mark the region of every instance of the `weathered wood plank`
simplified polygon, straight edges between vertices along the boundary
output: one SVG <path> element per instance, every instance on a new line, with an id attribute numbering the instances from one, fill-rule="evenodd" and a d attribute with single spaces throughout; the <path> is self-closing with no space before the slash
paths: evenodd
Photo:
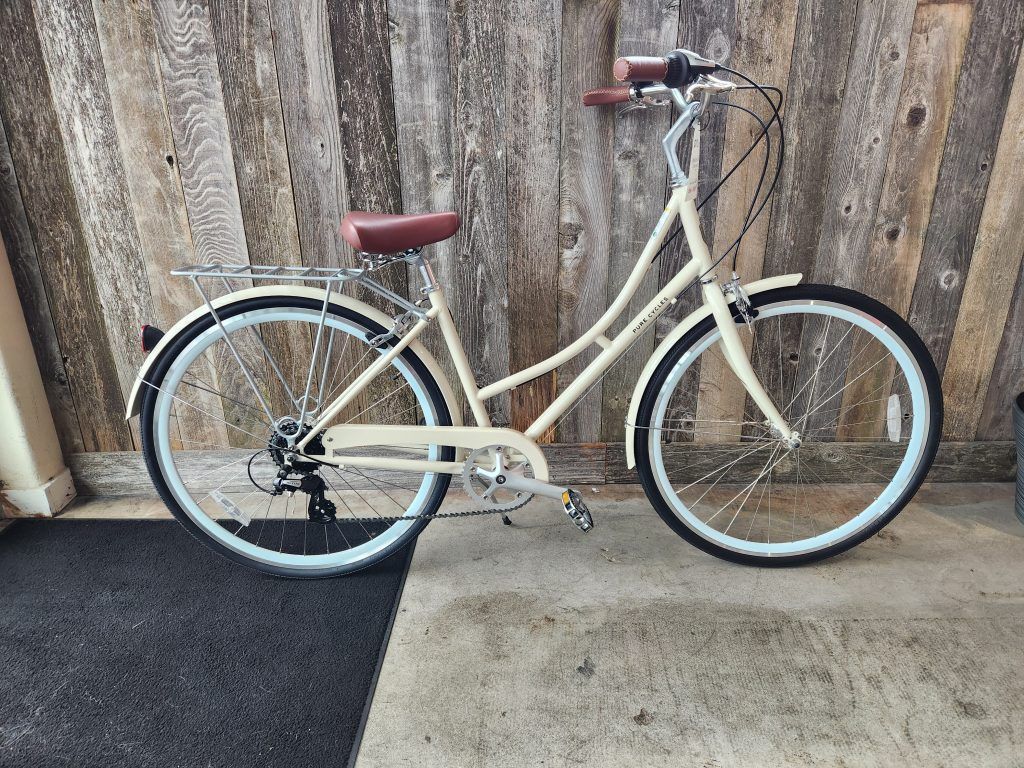
<path id="1" fill-rule="evenodd" d="M 402 192 L 403 210 L 408 213 L 455 210 L 452 157 L 451 102 L 447 7 L 432 0 L 393 0 L 387 4 L 391 23 L 391 57 L 394 70 L 404 74 L 392 82 L 394 98 Z M 455 284 L 455 276 L 459 268 L 454 238 L 430 246 L 428 255 L 438 280 L 447 293 Z M 437 328 L 430 328 L 423 336 L 424 343 L 442 366 L 450 381 L 457 382 L 458 378 Z M 461 413 L 466 411 L 465 398 L 460 386 L 456 388 Z M 417 285 L 420 277 L 410 276 L 411 284 Z"/>
<path id="2" fill-rule="evenodd" d="M 347 195 L 340 122 L 329 22 L 326 5 L 313 6 L 294 0 L 273 0 L 270 4 L 276 66 L 278 79 L 302 262 L 308 266 L 336 267 L 353 265 L 352 251 L 340 236 L 340 224 L 346 208 Z M 332 349 L 331 359 L 326 363 L 343 371 L 351 369 L 359 360 L 354 351 L 342 360 L 336 349 Z M 368 404 L 361 395 L 346 414 L 347 418 L 359 412 Z"/>
<path id="3" fill-rule="evenodd" d="M 202 263 L 249 264 L 249 257 L 215 41 L 206 0 L 169 0 L 152 4 L 155 31 L 167 112 L 177 153 L 178 166 L 196 259 Z M 247 391 L 247 385 L 236 362 L 222 350 L 208 353 L 207 365 L 212 366 L 211 380 L 201 379 L 230 398 Z M 236 338 L 236 344 L 242 357 L 256 369 L 259 380 L 264 381 L 262 351 L 252 338 Z M 237 425 L 248 423 L 250 413 L 222 397 L 222 407 L 227 421 Z M 228 441 L 234 444 L 244 437 L 234 430 L 227 430 Z M 251 280 L 231 282 L 232 289 L 251 285 Z M 212 293 L 217 293 L 220 286 L 215 284 L 205 286 Z"/>
<path id="4" fill-rule="evenodd" d="M 339 230 L 346 198 L 340 127 L 329 24 L 325 7 L 319 4 L 312 7 L 300 0 L 271 0 L 270 4 L 277 75 L 293 189 L 298 237 L 304 264 L 311 266 L 342 266 L 345 246 Z"/>
<path id="5" fill-rule="evenodd" d="M 717 0 L 698 0 L 690 3 L 680 3 L 676 46 L 699 53 L 723 64 L 730 64 L 736 29 L 736 2 L 721 2 Z M 699 187 L 698 202 L 704 199 L 720 178 L 726 141 L 725 133 L 729 112 L 728 108 L 713 108 L 702 118 L 700 136 Z M 684 238 L 681 234 L 666 249 L 659 259 L 659 280 L 661 284 L 668 282 L 691 258 Z M 676 324 L 699 304 L 697 290 L 691 290 L 678 302 L 667 309 L 656 321 L 656 338 L 659 342 Z M 704 238 L 713 243 L 719 197 L 717 193 L 705 201 L 699 212 Z M 690 135 L 684 138 L 681 157 L 688 157 Z"/>
<path id="6" fill-rule="evenodd" d="M 1010 442 L 946 442 L 941 445 L 927 480 L 931 482 L 1008 482 L 1014 479 L 1016 462 L 1015 446 Z M 819 443 L 806 445 L 801 450 L 801 467 L 808 461 L 810 467 L 829 482 L 850 483 L 863 482 L 863 467 L 844 458 L 851 443 Z M 689 467 L 697 461 L 697 451 L 706 450 L 707 446 L 683 443 L 676 443 L 666 453 L 666 470 L 672 477 L 686 478 Z M 624 446 L 621 442 L 607 445 L 607 483 L 637 483 L 637 474 L 626 467 Z M 891 450 L 887 444 L 872 444 L 871 449 L 881 457 Z M 867 452 L 863 443 L 855 443 L 857 452 Z M 756 467 L 754 477 L 763 466 L 762 460 Z M 806 449 L 811 445 L 817 446 L 812 452 Z M 795 477 L 793 468 L 789 469 L 791 477 Z"/>
<path id="7" fill-rule="evenodd" d="M 743 72 L 757 83 L 784 84 L 789 79 L 796 23 L 796 7 L 779 0 L 740 0 L 737 7 L 736 40 L 730 62 L 731 67 Z M 712 252 L 717 256 L 725 252 L 742 230 L 743 220 L 755 192 L 761 168 L 762 150 L 753 153 L 721 190 L 718 208 L 720 214 L 715 230 Z M 744 236 L 737 259 L 737 269 L 746 280 L 756 279 L 761 274 L 768 229 L 768 217 L 764 212 Z M 728 115 L 722 168 L 729 169 L 734 165 L 761 131 L 759 124 L 735 110 Z M 753 108 L 767 117 L 767 113 L 758 101 L 759 96 L 738 97 L 731 100 Z M 725 274 L 730 265 L 725 263 L 719 272 Z M 772 23 L 766 24 L 764 19 L 772 19 Z"/>
<path id="8" fill-rule="evenodd" d="M 0 120 L 0 232 L 8 257 L 41 374 L 49 405 L 64 453 L 84 451 L 81 429 L 54 325 L 36 250 L 32 237 L 4 126 Z"/>
<path id="9" fill-rule="evenodd" d="M 390 59 L 389 23 L 385 1 L 359 2 L 352 0 L 332 0 L 328 4 L 337 106 L 339 111 L 342 143 L 342 165 L 345 177 L 348 210 L 364 210 L 387 213 L 401 213 L 402 205 L 394 106 L 391 88 L 392 70 Z M 377 272 L 376 278 L 396 293 L 404 295 L 408 293 L 408 275 L 400 264 Z M 397 313 L 390 304 L 367 291 L 359 291 L 359 297 L 391 314 Z M 374 402 L 387 393 L 378 389 L 386 382 L 373 382 L 366 392 L 367 402 Z M 355 257 L 352 249 L 346 246 L 346 258 L 350 264 Z M 396 402 L 395 413 L 408 408 L 408 403 Z"/>
<path id="10" fill-rule="evenodd" d="M 0 48 L 0 107 L 42 275 L 51 306 L 55 307 L 53 318 L 86 450 L 122 450 L 132 448 L 131 434 L 123 418 L 123 399 L 92 274 L 87 242 L 51 95 L 50 85 L 30 3 L 26 0 L 0 4 L 0 27 L 21 31 Z"/>
<path id="11" fill-rule="evenodd" d="M 863 275 L 886 166 L 900 92 L 893 84 L 903 80 L 914 17 L 914 6 L 897 0 L 860 3 L 846 83 L 860 85 L 847 89 L 840 114 L 833 164 L 825 199 L 817 259 L 812 274 L 815 282 L 852 286 L 857 284 Z M 843 338 L 830 319 L 818 318 L 805 322 L 799 352 L 795 391 L 799 392 L 808 381 L 831 382 L 844 379 L 857 350 L 853 348 L 854 337 Z M 805 427 L 825 435 L 836 431 L 830 414 L 820 412 L 807 419 Z M 806 398 L 794 404 L 793 416 L 803 415 L 803 409 L 814 403 L 815 386 L 806 389 Z"/>
<path id="12" fill-rule="evenodd" d="M 1024 197 L 1020 185 L 1020 169 L 1024 167 L 1024 57 L 1019 62 L 995 156 L 993 169 L 966 282 L 943 379 L 945 407 L 944 438 L 951 440 L 973 439 L 984 407 L 984 402 L 1024 252 Z"/>
<path id="13" fill-rule="evenodd" d="M 224 101 L 250 263 L 265 265 L 298 265 L 301 260 L 280 93 L 272 39 L 269 4 L 237 0 L 210 4 L 210 17 L 224 94 Z M 269 328 L 264 335 L 268 353 L 291 389 L 302 390 L 309 368 L 312 349 L 309 330 L 290 324 L 286 327 Z M 268 381 L 275 413 L 288 413 L 294 409 L 282 384 L 274 375 Z"/>
<path id="14" fill-rule="evenodd" d="M 156 496 L 141 453 L 137 452 L 106 453 L 102 452 L 69 454 L 67 458 L 79 496 Z M 605 483 L 605 443 L 578 445 L 549 444 L 543 447 L 553 473 L 552 481 L 579 486 Z M 181 452 L 176 465 L 184 478 L 202 477 L 205 485 L 214 486 L 219 475 L 208 475 L 211 469 L 250 455 L 252 451 L 234 450 Z M 244 474 L 238 475 L 236 464 L 221 473 L 224 480 L 237 479 L 237 484 L 230 487 L 233 492 L 253 490 Z M 394 473 L 397 482 L 409 481 L 409 473 Z M 266 468 L 260 463 L 255 465 L 259 475 L 266 476 Z M 460 487 L 461 480 L 457 478 L 453 481 L 453 487 Z"/>
<path id="15" fill-rule="evenodd" d="M 167 273 L 171 269 L 196 262 L 177 164 L 174 142 L 165 110 L 151 10 L 147 4 L 117 6 L 95 0 L 93 7 L 117 137 L 123 158 L 133 214 L 146 267 L 155 313 L 152 321 L 166 327 L 194 307 L 197 298 L 188 281 L 170 278 Z"/>
<path id="16" fill-rule="evenodd" d="M 909 308 L 924 243 L 924 237 L 935 192 L 946 133 L 970 25 L 972 5 L 958 2 L 920 4 L 916 11 L 885 176 L 872 234 L 866 268 L 859 278 L 859 288 L 905 316 Z M 869 367 L 872 361 L 866 355 L 850 367 L 842 405 L 846 411 L 839 425 L 839 439 L 869 435 L 881 428 L 885 410 L 885 398 L 857 407 L 850 406 L 871 400 L 867 393 L 883 390 L 884 382 L 893 379 L 893 365 Z"/>
<path id="17" fill-rule="evenodd" d="M 210 4 L 210 15 L 223 91 L 249 259 L 254 264 L 297 265 L 301 260 L 279 85 L 273 46 L 269 4 L 231 1 Z M 286 327 L 270 327 L 262 333 L 269 359 L 281 372 L 285 381 L 292 390 L 302 391 L 309 369 L 312 349 L 310 329 L 290 324 Z M 268 383 L 274 413 L 290 413 L 294 408 L 281 381 L 270 375 Z"/>
<path id="18" fill-rule="evenodd" d="M 718 0 L 698 0 L 680 4 L 676 45 L 696 52 L 720 63 L 731 65 L 736 36 L 736 1 L 722 2 Z M 722 164 L 726 145 L 726 129 L 729 113 L 727 108 L 715 108 L 701 119 L 701 129 L 698 202 L 704 199 L 720 178 L 723 170 Z M 719 195 L 715 194 L 699 209 L 704 238 L 709 242 L 714 242 Z M 670 259 L 663 261 L 662 282 L 668 281 L 689 258 L 682 243 L 677 240 L 679 253 L 674 262 Z M 663 260 L 674 252 L 670 249 L 662 256 Z M 662 317 L 668 316 L 677 307 L 673 306 Z M 676 266 L 669 271 L 665 269 L 670 263 Z"/>
<path id="19" fill-rule="evenodd" d="M 131 209 L 123 162 L 119 147 L 90 0 L 77 0 L 64 4 L 34 3 L 40 40 L 74 188 L 90 254 L 90 263 L 122 392 L 127 397 L 144 356 L 138 341 L 138 329 L 152 314 L 152 304 L 140 243 Z"/>
<path id="20" fill-rule="evenodd" d="M 561 91 L 559 69 L 561 41 L 562 0 L 513 0 L 506 9 L 505 115 L 508 252 L 509 369 L 515 372 L 537 363 L 557 352 L 557 303 L 551 289 L 558 281 L 558 218 Z M 556 377 L 553 372 L 517 387 L 510 396 L 510 423 L 514 429 L 525 430 L 555 397 Z"/>
<path id="21" fill-rule="evenodd" d="M 1004 327 L 981 417 L 976 432 L 976 440 L 1014 440 L 1012 404 L 1017 395 L 1024 391 L 1024 346 L 1021 342 L 1024 337 L 1024 268 L 1017 277 L 1013 295 L 1009 307 L 1010 312 Z"/>
<path id="22" fill-rule="evenodd" d="M 583 108 L 580 99 L 584 91 L 609 84 L 615 53 L 615 32 L 619 0 L 565 0 L 563 6 L 561 79 L 562 83 L 562 116 L 559 232 L 558 323 L 558 346 L 565 347 L 594 325 L 605 308 L 610 242 L 608 223 L 611 215 L 612 150 L 614 115 L 610 108 Z M 602 388 L 600 383 L 563 420 L 555 437 L 562 442 L 587 442 L 597 440 L 601 430 L 600 409 Z M 558 391 L 562 391 L 597 354 L 595 347 L 557 369 Z"/>
<path id="23" fill-rule="evenodd" d="M 343 168 L 345 173 L 348 210 L 364 210 L 387 213 L 400 213 L 402 204 L 393 98 L 391 90 L 392 70 L 390 62 L 389 25 L 385 4 L 382 0 L 359 2 L 352 0 L 331 0 L 328 5 L 333 56 L 336 97 L 340 117 Z M 403 295 L 407 290 L 407 277 L 404 271 L 393 268 L 379 272 L 379 279 Z"/>
<path id="24" fill-rule="evenodd" d="M 270 11 L 266 4 L 230 0 L 210 4 L 210 16 L 224 96 L 224 102 L 250 262 L 257 264 L 297 264 L 301 262 L 295 211 L 277 71 L 271 34 Z"/>
<path id="25" fill-rule="evenodd" d="M 667 170 L 660 140 L 671 124 L 671 110 L 651 109 L 626 113 L 615 121 L 613 145 L 612 210 L 606 306 L 611 303 L 634 268 L 657 220 L 666 188 Z M 672 2 L 633 2 L 620 7 L 617 55 L 660 55 L 673 48 L 678 34 L 679 4 Z M 607 374 L 603 382 L 602 439 L 608 441 L 623 439 L 625 417 L 633 387 L 654 347 L 655 334 L 647 333 L 640 337 Z M 658 287 L 659 270 L 651 269 L 624 314 L 610 329 L 616 333 L 651 300 Z"/>
<path id="26" fill-rule="evenodd" d="M 846 81 L 859 87 L 846 89 L 840 114 L 833 167 L 825 197 L 818 254 L 813 273 L 815 280 L 847 286 L 856 284 L 862 273 L 885 171 L 900 92 L 895 83 L 902 82 L 914 17 L 914 6 L 900 0 L 877 0 L 861 3 L 858 9 L 857 26 Z"/>
<path id="27" fill-rule="evenodd" d="M 123 160 L 126 181 L 155 315 L 148 320 L 165 329 L 196 305 L 198 298 L 188 281 L 170 277 L 169 270 L 195 262 L 173 140 L 165 111 L 151 10 L 148 4 L 120 5 L 94 1 L 93 8 L 114 125 Z M 214 443 L 226 440 L 223 425 L 190 409 L 181 416 L 185 439 Z M 208 412 L 223 416 L 219 400 L 209 395 L 199 403 Z"/>
<path id="28" fill-rule="evenodd" d="M 694 3 L 681 3 L 677 45 L 700 53 L 722 63 L 730 63 L 736 22 L 736 3 L 702 0 Z M 729 110 L 725 108 L 715 108 L 704 118 L 700 131 L 700 146 L 698 204 L 703 203 L 699 211 L 704 238 L 709 242 L 714 242 L 719 194 L 707 196 L 723 174 L 722 162 L 726 143 L 725 134 Z M 681 320 L 701 305 L 700 293 L 696 285 L 687 291 L 656 320 L 655 336 L 658 344 Z M 666 249 L 659 259 L 659 284 L 665 285 L 692 257 L 684 239 L 680 234 Z M 679 389 L 686 399 L 676 396 L 681 416 L 695 419 L 700 379 L 700 361 L 696 361 L 687 371 Z M 681 157 L 687 157 L 690 150 L 688 144 L 681 152 Z"/>
<path id="29" fill-rule="evenodd" d="M 333 51 L 336 93 L 341 119 L 344 167 L 348 184 L 349 205 L 353 209 L 398 213 L 401 209 L 401 187 L 397 161 L 396 134 L 391 87 L 392 72 L 389 53 L 388 20 L 384 4 L 378 0 L 365 3 L 348 0 L 332 0 L 328 6 Z"/>
<path id="30" fill-rule="evenodd" d="M 867 266 L 859 281 L 861 290 L 878 299 L 902 315 L 908 312 L 938 178 L 943 149 L 970 26 L 972 5 L 960 2 L 937 2 L 918 5 L 908 50 L 906 67 L 893 130 L 885 175 L 870 243 Z"/>
<path id="31" fill-rule="evenodd" d="M 588 485 L 638 483 L 636 471 L 626 468 L 624 443 L 594 443 L 590 444 L 550 444 L 543 446 L 552 474 L 552 481 L 580 488 L 586 498 Z M 67 460 L 80 496 L 156 496 L 140 452 L 105 453 L 92 452 L 69 454 Z M 1016 460 L 1014 444 L 1008 440 L 991 442 L 943 443 L 927 480 L 931 482 L 1008 482 L 1014 479 Z M 833 482 L 857 483 L 864 481 L 851 467 L 857 466 L 844 458 L 848 444 L 822 444 L 815 457 L 819 473 Z M 214 463 L 209 456 L 217 455 L 222 464 L 246 454 L 245 450 L 229 452 L 195 452 L 194 459 L 182 461 L 181 470 L 187 476 L 197 476 L 209 471 Z M 706 451 L 707 447 L 679 443 L 666 453 L 668 473 L 684 473 L 699 460 L 695 451 Z M 252 489 L 243 475 L 234 491 Z M 460 487 L 456 478 L 452 488 Z M 760 471 L 763 462 L 753 468 Z M 857 444 L 858 453 L 865 447 Z"/>
<path id="32" fill-rule="evenodd" d="M 577 487 L 589 484 L 601 484 L 605 482 L 607 445 L 603 443 L 592 443 L 590 444 L 547 444 L 542 447 L 551 472 L 551 482 Z"/>
<path id="33" fill-rule="evenodd" d="M 939 174 L 922 256 L 912 300 L 909 320 L 922 336 L 932 354 L 940 373 L 944 370 L 981 217 L 999 135 L 1024 35 L 1024 5 L 1016 0 L 977 0 Z"/>
<path id="34" fill-rule="evenodd" d="M 737 40 L 732 53 L 731 66 L 759 83 L 784 83 L 788 80 L 796 25 L 796 7 L 778 0 L 741 0 L 737 10 Z M 721 191 L 717 210 L 721 214 L 715 228 L 712 253 L 715 258 L 724 254 L 742 231 L 746 214 L 756 191 L 765 150 L 763 146 L 751 154 Z M 707 357 L 701 363 L 699 392 L 696 407 L 698 420 L 742 420 L 746 393 L 738 380 L 719 358 Z M 746 281 L 756 279 L 761 275 L 769 224 L 768 207 L 745 234 L 736 258 L 736 270 Z M 739 111 L 734 111 L 728 115 L 722 167 L 727 170 L 736 163 L 762 130 L 757 123 Z M 764 114 L 756 98 L 733 99 Z M 731 257 L 716 271 L 720 275 L 730 275 Z M 770 24 L 763 23 L 766 17 L 774 21 Z M 714 436 L 706 435 L 702 438 L 711 441 Z M 743 342 L 750 344 L 746 334 Z"/>
<path id="35" fill-rule="evenodd" d="M 810 275 L 817 253 L 825 201 L 822 191 L 828 187 L 837 135 L 836 130 L 847 85 L 847 68 L 855 28 L 857 4 L 813 0 L 799 3 L 790 73 L 784 94 L 785 131 L 787 144 L 783 167 L 772 205 L 769 241 L 764 263 L 764 273 L 769 275 L 798 272 Z M 863 84 L 850 82 L 850 89 L 861 89 Z"/>
<path id="36" fill-rule="evenodd" d="M 453 310 L 476 380 L 484 385 L 509 374 L 509 334 L 507 324 L 493 321 L 507 314 L 509 305 L 508 218 L 508 195 L 505 132 L 507 111 L 506 94 L 504 11 L 497 6 L 476 4 L 457 0 L 448 4 L 448 17 L 451 70 L 454 184 L 456 207 L 463 219 L 454 243 L 459 264 L 452 286 Z M 487 405 L 493 424 L 510 424 L 510 398 L 506 393 L 491 400 Z"/>
<path id="37" fill-rule="evenodd" d="M 814 267 L 824 212 L 825 197 L 821 192 L 828 187 L 835 149 L 840 112 L 847 85 L 847 67 L 855 29 L 857 4 L 816 1 L 799 3 L 789 80 L 784 93 L 786 153 L 777 189 L 771 204 L 770 230 L 763 268 L 764 275 L 803 273 L 808 280 Z M 781 358 L 783 363 L 773 387 L 789 399 L 796 391 L 794 384 L 798 372 L 802 324 L 792 323 L 773 329 L 764 329 L 756 336 L 752 353 L 756 370 L 768 371 L 779 366 L 767 366 L 765 361 Z M 746 408 L 749 412 L 753 405 L 747 397 Z M 831 51 L 830 55 L 821 55 L 821 51 Z M 861 88 L 859 83 L 849 87 Z"/>
<path id="38" fill-rule="evenodd" d="M 197 260 L 202 263 L 248 263 L 248 253 L 214 40 L 207 7 L 196 0 L 169 0 L 152 4 L 167 111 L 177 152 L 177 161 Z"/>

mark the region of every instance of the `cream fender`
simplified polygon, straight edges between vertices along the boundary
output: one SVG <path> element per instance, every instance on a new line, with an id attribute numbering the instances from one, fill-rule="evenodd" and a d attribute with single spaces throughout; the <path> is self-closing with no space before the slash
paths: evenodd
<path id="1" fill-rule="evenodd" d="M 166 348 L 194 321 L 208 313 L 208 308 L 204 305 L 185 316 L 169 329 L 147 357 L 137 376 L 128 399 L 126 420 L 138 415 L 141 409 L 143 387 L 147 375 Z M 221 308 L 248 299 L 275 296 L 302 297 L 323 302 L 326 293 L 325 289 L 300 286 L 272 285 L 245 289 L 228 294 L 212 301 L 214 308 Z M 437 382 L 451 414 L 453 425 L 462 426 L 461 407 L 442 368 L 420 342 L 414 340 L 409 347 L 420 359 Z M 393 317 L 349 296 L 332 291 L 331 302 L 350 309 L 363 315 L 388 330 L 393 324 Z"/>
<path id="2" fill-rule="evenodd" d="M 711 314 L 712 308 L 705 302 L 700 308 L 682 320 L 665 338 L 650 357 L 642 371 L 632 395 L 626 421 L 625 446 L 626 450 L 627 466 L 632 469 L 635 465 L 634 440 L 635 425 L 641 398 L 657 367 L 674 345 L 686 333 Z M 765 278 L 742 286 L 748 295 L 799 284 L 804 275 L 797 273 Z"/>

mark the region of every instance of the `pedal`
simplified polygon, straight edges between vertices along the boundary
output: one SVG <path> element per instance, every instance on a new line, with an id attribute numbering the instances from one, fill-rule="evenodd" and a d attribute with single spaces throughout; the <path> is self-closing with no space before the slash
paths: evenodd
<path id="1" fill-rule="evenodd" d="M 579 493 L 571 488 L 562 493 L 562 500 L 565 511 L 568 516 L 582 532 L 587 532 L 593 528 L 593 518 L 590 512 Z"/>

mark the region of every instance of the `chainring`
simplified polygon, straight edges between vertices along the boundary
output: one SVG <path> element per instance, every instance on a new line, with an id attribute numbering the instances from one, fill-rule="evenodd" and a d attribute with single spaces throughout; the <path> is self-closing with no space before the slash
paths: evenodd
<path id="1" fill-rule="evenodd" d="M 525 460 L 515 462 L 511 464 L 506 463 L 508 450 L 506 446 L 490 445 L 472 451 L 466 458 L 462 475 L 464 490 L 471 500 L 488 511 L 499 512 L 509 511 L 519 508 L 532 499 L 533 494 L 501 489 L 508 475 L 524 475 L 530 468 L 529 462 Z"/>

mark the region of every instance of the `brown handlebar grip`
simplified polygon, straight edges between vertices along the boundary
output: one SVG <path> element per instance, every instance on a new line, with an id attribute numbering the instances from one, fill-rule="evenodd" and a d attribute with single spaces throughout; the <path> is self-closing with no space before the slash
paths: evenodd
<path id="1" fill-rule="evenodd" d="M 613 74 L 616 79 L 622 82 L 653 82 L 665 80 L 668 70 L 668 63 L 666 59 L 661 57 L 650 57 L 635 56 L 631 57 L 621 57 L 614 62 L 613 69 Z"/>
<path id="2" fill-rule="evenodd" d="M 602 105 L 627 102 L 631 99 L 630 92 L 630 86 L 609 86 L 590 90 L 584 93 L 583 98 L 583 105 L 588 106 Z"/>

